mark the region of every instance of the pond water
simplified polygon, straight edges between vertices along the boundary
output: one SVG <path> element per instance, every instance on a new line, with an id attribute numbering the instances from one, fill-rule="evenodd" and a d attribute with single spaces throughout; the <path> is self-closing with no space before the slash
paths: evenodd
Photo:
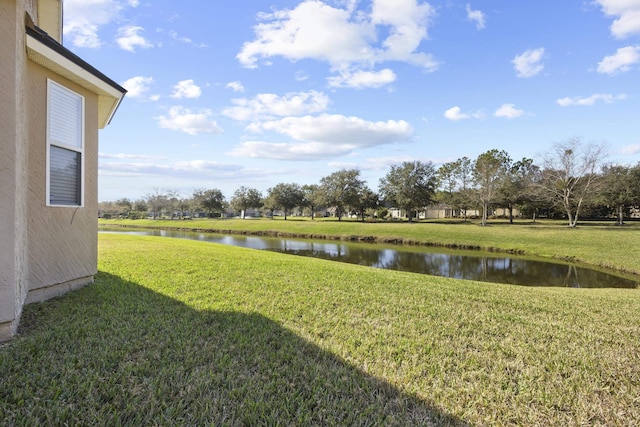
<path id="1" fill-rule="evenodd" d="M 346 242 L 338 241 L 235 235 L 164 230 L 113 228 L 100 228 L 101 233 L 116 233 L 189 239 L 311 257 L 362 265 L 378 268 L 398 270 L 431 275 L 488 282 L 530 286 L 552 286 L 586 288 L 640 288 L 640 278 L 623 277 L 615 274 L 569 263 L 517 256 L 475 251 L 448 250 L 443 248 L 400 246 Z"/>

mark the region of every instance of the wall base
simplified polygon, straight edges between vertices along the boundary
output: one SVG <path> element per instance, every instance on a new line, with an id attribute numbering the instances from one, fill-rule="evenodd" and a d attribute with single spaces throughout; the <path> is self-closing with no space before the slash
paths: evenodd
<path id="1" fill-rule="evenodd" d="M 43 302 L 49 299 L 63 295 L 68 292 L 81 288 L 89 284 L 93 283 L 95 277 L 91 276 L 85 277 L 54 285 L 49 286 L 42 288 L 29 291 L 24 305 L 37 302 Z M 12 321 L 0 322 L 0 342 L 9 340 L 16 335 L 19 321 L 17 318 Z"/>
<path id="2" fill-rule="evenodd" d="M 0 323 L 0 342 L 6 341 L 12 338 L 16 334 L 17 330 L 17 321 L 9 321 Z"/>
<path id="3" fill-rule="evenodd" d="M 25 302 L 25 304 L 28 304 L 36 302 L 42 302 L 52 298 L 60 296 L 66 293 L 80 288 L 92 283 L 93 283 L 94 279 L 93 275 L 84 277 L 61 283 L 37 289 L 30 290 L 27 295 Z"/>

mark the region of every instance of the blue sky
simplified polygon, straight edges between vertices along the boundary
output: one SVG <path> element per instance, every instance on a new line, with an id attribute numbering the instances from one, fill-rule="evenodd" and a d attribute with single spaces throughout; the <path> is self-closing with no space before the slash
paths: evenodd
<path id="1" fill-rule="evenodd" d="M 264 191 L 281 182 L 311 184 L 341 168 L 357 168 L 374 191 L 391 165 L 410 160 L 432 161 L 437 165 L 464 156 L 472 158 L 489 149 L 504 149 L 515 159 L 530 157 L 537 159 L 555 143 L 579 136 L 586 142 L 607 142 L 610 162 L 635 165 L 640 159 L 640 0 L 479 0 L 475 1 L 359 0 L 254 1 L 250 0 L 183 1 L 105 0 L 64 0 L 64 45 L 130 90 L 111 124 L 100 133 L 99 200 L 104 201 L 125 197 L 136 200 L 155 190 L 174 190 L 187 197 L 196 189 L 220 188 L 228 198 L 242 185 Z"/>

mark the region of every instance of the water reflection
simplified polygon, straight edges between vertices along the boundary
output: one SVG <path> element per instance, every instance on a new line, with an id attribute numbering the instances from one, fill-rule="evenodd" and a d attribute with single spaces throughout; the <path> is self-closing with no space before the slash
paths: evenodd
<path id="1" fill-rule="evenodd" d="M 508 284 L 532 286 L 555 286 L 585 288 L 613 287 L 618 288 L 635 288 L 640 285 L 639 281 L 566 263 L 551 262 L 544 260 L 512 256 L 507 257 L 475 251 L 456 251 L 436 248 L 395 246 L 327 241 L 316 241 L 297 239 L 231 235 L 161 230 L 143 230 L 105 229 L 100 232 L 110 232 L 192 239 L 262 250 L 270 250 L 295 255 L 305 256 L 380 268 L 412 272 L 437 276 Z"/>

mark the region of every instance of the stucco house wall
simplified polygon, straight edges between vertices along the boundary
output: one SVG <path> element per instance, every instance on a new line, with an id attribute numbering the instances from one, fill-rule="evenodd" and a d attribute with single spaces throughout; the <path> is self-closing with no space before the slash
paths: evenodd
<path id="1" fill-rule="evenodd" d="M 66 79 L 30 61 L 27 72 L 29 77 L 28 108 L 32 118 L 46 117 L 47 79 L 51 79 L 85 97 L 85 180 L 84 184 L 85 200 L 83 207 L 70 207 L 46 206 L 46 152 L 45 148 L 46 134 L 46 122 L 42 120 L 30 120 L 28 126 L 29 138 L 32 142 L 29 146 L 29 164 L 28 225 L 28 275 L 29 291 L 26 303 L 43 300 L 58 295 L 83 284 L 91 282 L 97 267 L 97 180 L 98 138 L 98 99 L 97 95 Z"/>
<path id="2" fill-rule="evenodd" d="M 15 333 L 22 308 L 27 292 L 27 239 L 26 235 L 27 189 L 27 167 L 28 161 L 26 111 L 25 95 L 26 91 L 26 65 L 25 42 L 23 35 L 26 16 L 36 14 L 31 1 L 4 1 L 0 2 L 0 65 L 0 95 L 2 99 L 0 106 L 0 234 L 0 330 L 0 340 L 8 338 Z"/>
<path id="3" fill-rule="evenodd" d="M 0 0 L 0 120 L 0 341 L 8 339 L 16 333 L 24 304 L 57 296 L 91 282 L 97 269 L 97 211 L 98 130 L 108 124 L 126 91 L 116 83 L 61 46 L 62 0 Z M 47 203 L 47 99 L 47 84 L 51 80 L 84 97 L 83 203 L 79 206 L 52 206 Z"/>

